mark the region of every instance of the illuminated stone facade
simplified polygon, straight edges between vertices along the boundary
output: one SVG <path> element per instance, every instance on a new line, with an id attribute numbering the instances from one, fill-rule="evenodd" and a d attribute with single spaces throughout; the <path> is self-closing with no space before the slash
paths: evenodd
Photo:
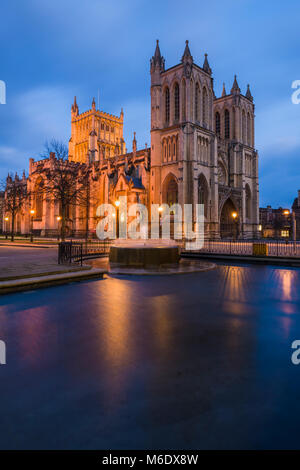
<path id="1" fill-rule="evenodd" d="M 242 94 L 235 76 L 230 93 L 226 93 L 224 85 L 221 97 L 215 97 L 212 73 L 206 54 L 202 67 L 194 63 L 187 40 L 181 63 L 167 69 L 158 44 L 150 63 L 151 85 L 151 147 L 138 150 L 135 135 L 132 144 L 132 152 L 127 152 L 123 135 L 124 110 L 118 117 L 96 109 L 95 99 L 91 109 L 80 114 L 76 98 L 71 109 L 71 137 L 69 141 L 69 160 L 76 165 L 88 165 L 91 169 L 90 183 L 91 193 L 88 228 L 91 234 L 95 234 L 97 222 L 96 210 L 99 204 L 113 202 L 122 195 L 127 195 L 129 203 L 140 202 L 150 208 L 151 203 L 204 204 L 205 232 L 208 237 L 232 237 L 238 228 L 238 234 L 242 237 L 255 237 L 258 233 L 259 218 L 258 175 L 258 154 L 255 149 L 254 108 L 253 99 L 248 85 L 246 93 Z M 54 234 L 58 229 L 59 208 L 56 201 L 47 198 L 41 199 L 43 185 L 38 169 L 51 164 L 52 156 L 47 159 L 38 161 L 30 160 L 28 184 L 28 193 L 32 194 L 30 205 L 36 210 L 33 225 L 34 232 L 44 235 Z M 69 208 L 67 225 L 69 234 L 81 236 L 87 226 L 85 213 L 79 206 Z M 21 224 L 21 232 L 29 232 L 30 217 L 25 212 Z M 232 216 L 235 211 L 238 216 L 235 222 Z"/>

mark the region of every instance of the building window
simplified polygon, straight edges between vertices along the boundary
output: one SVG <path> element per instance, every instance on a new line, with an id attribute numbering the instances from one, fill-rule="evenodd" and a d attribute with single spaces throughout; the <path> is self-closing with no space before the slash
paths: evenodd
<path id="1" fill-rule="evenodd" d="M 40 180 L 36 183 L 35 188 L 35 215 L 36 219 L 42 219 L 43 215 L 43 182 L 44 181 Z"/>
<path id="2" fill-rule="evenodd" d="M 217 135 L 220 135 L 220 116 L 219 112 L 216 112 L 215 119 L 215 130 Z"/>
<path id="3" fill-rule="evenodd" d="M 225 134 L 225 138 L 228 139 L 230 138 L 230 118 L 229 111 L 227 110 L 225 110 L 224 118 Z"/>
<path id="4" fill-rule="evenodd" d="M 186 119 L 186 84 L 185 80 L 183 80 L 182 85 L 182 117 L 182 121 L 185 121 Z"/>
<path id="5" fill-rule="evenodd" d="M 170 117 L 170 95 L 169 88 L 166 88 L 165 95 L 165 122 L 168 123 L 169 123 Z"/>
<path id="6" fill-rule="evenodd" d="M 200 120 L 199 106 L 200 102 L 200 90 L 198 82 L 196 85 L 195 94 L 195 120 L 198 121 Z"/>
<path id="7" fill-rule="evenodd" d="M 203 101 L 202 105 L 203 119 L 203 126 L 206 127 L 207 127 L 208 122 L 207 124 L 208 105 L 208 97 L 206 88 L 204 86 L 203 93 Z"/>
<path id="8" fill-rule="evenodd" d="M 246 143 L 246 117 L 244 109 L 242 112 L 242 142 L 245 143 Z"/>
<path id="9" fill-rule="evenodd" d="M 251 122 L 250 115 L 248 112 L 247 117 L 247 142 L 250 147 L 251 145 Z"/>
<path id="10" fill-rule="evenodd" d="M 251 193 L 250 189 L 248 185 L 246 185 L 246 215 L 246 219 L 250 219 L 251 217 Z"/>
<path id="11" fill-rule="evenodd" d="M 174 89 L 174 117 L 175 121 L 179 121 L 179 86 L 176 82 Z"/>
<path id="12" fill-rule="evenodd" d="M 281 230 L 281 237 L 289 237 L 289 230 Z"/>

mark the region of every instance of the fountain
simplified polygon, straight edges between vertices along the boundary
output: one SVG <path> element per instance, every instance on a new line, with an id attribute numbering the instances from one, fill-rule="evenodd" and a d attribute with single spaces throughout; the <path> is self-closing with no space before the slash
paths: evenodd
<path id="1" fill-rule="evenodd" d="M 173 240 L 121 240 L 119 239 L 111 246 L 109 254 L 109 273 L 114 274 L 175 274 L 204 271 L 214 268 L 214 264 L 210 262 L 197 260 L 189 260 L 180 258 L 180 246 Z"/>

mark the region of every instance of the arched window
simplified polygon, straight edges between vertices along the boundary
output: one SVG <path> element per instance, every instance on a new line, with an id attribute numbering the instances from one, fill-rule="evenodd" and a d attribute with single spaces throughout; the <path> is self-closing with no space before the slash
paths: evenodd
<path id="1" fill-rule="evenodd" d="M 246 117 L 244 109 L 242 112 L 242 142 L 245 143 L 246 143 Z"/>
<path id="2" fill-rule="evenodd" d="M 168 86 L 165 91 L 165 122 L 168 123 L 169 123 L 170 117 L 170 94 Z"/>
<path id="3" fill-rule="evenodd" d="M 195 119 L 196 121 L 200 121 L 200 114 L 199 110 L 200 102 L 200 90 L 198 82 L 196 85 L 195 94 Z"/>
<path id="4" fill-rule="evenodd" d="M 163 158 L 166 163 L 167 160 L 167 145 L 165 139 L 163 142 Z"/>
<path id="5" fill-rule="evenodd" d="M 179 121 L 179 109 L 180 111 L 179 102 L 179 86 L 177 82 L 174 87 L 174 117 L 175 121 Z"/>
<path id="6" fill-rule="evenodd" d="M 35 187 L 35 217 L 38 219 L 42 219 L 43 215 L 43 181 L 44 180 L 40 179 L 36 182 Z"/>
<path id="7" fill-rule="evenodd" d="M 229 139 L 230 137 L 230 117 L 229 112 L 226 108 L 224 115 L 224 134 L 226 139 Z"/>
<path id="8" fill-rule="evenodd" d="M 208 121 L 208 97 L 206 88 L 204 86 L 203 91 L 203 101 L 202 105 L 203 119 L 203 126 L 206 127 L 207 127 Z"/>
<path id="9" fill-rule="evenodd" d="M 185 80 L 183 80 L 182 85 L 182 121 L 185 121 L 186 119 L 186 84 Z"/>
<path id="10" fill-rule="evenodd" d="M 249 112 L 247 115 L 247 142 L 250 147 L 251 145 L 251 120 Z"/>
<path id="11" fill-rule="evenodd" d="M 232 138 L 235 139 L 236 139 L 235 124 L 235 109 L 233 106 L 232 113 Z"/>
<path id="12" fill-rule="evenodd" d="M 246 218 L 249 219 L 251 218 L 251 191 L 247 183 L 246 188 Z"/>
<path id="13" fill-rule="evenodd" d="M 215 117 L 215 130 L 217 135 L 220 135 L 220 116 L 219 112 L 216 112 Z"/>

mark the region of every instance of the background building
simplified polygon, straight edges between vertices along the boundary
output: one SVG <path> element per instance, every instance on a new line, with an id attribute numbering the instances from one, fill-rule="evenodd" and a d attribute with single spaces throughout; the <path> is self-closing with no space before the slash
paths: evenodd
<path id="1" fill-rule="evenodd" d="M 265 208 L 259 208 L 260 222 L 260 229 L 262 237 L 267 238 L 272 238 L 276 239 L 281 238 L 288 239 L 293 237 L 292 218 L 290 213 L 290 209 L 280 207 L 276 209 L 272 208 L 270 205 Z"/>

